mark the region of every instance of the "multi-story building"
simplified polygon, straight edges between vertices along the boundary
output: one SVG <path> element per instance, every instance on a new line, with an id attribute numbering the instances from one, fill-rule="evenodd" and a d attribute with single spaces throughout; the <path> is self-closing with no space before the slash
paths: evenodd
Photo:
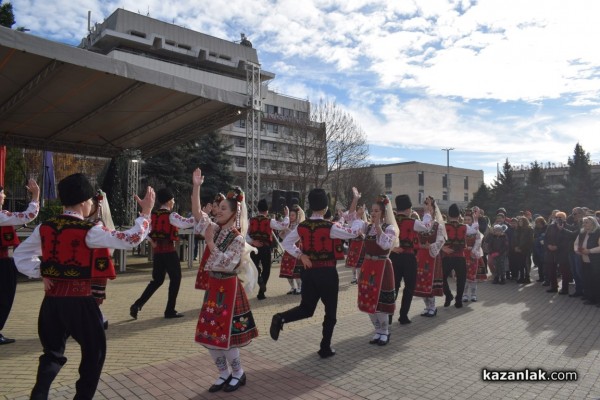
<path id="1" fill-rule="evenodd" d="M 541 167 L 543 175 L 549 188 L 554 191 L 559 190 L 564 188 L 562 182 L 568 178 L 569 173 L 569 169 L 568 165 L 560 163 L 543 163 Z M 513 178 L 516 183 L 524 186 L 526 185 L 530 170 L 530 166 L 521 165 L 519 166 L 513 166 Z M 600 164 L 596 163 L 591 165 L 591 174 L 594 179 L 600 180 Z"/>
<path id="2" fill-rule="evenodd" d="M 239 43 L 221 39 L 125 10 L 118 9 L 101 24 L 97 24 L 82 42 L 81 47 L 108 55 L 114 58 L 147 68 L 170 73 L 174 78 L 180 77 L 201 82 L 207 81 L 232 92 L 247 93 L 249 83 L 246 68 L 247 63 L 259 64 L 257 51 L 243 34 Z M 260 197 L 268 197 L 272 189 L 298 190 L 295 175 L 302 162 L 294 152 L 298 132 L 309 130 L 311 135 L 324 140 L 310 141 L 309 148 L 323 148 L 325 144 L 322 125 L 310 123 L 310 105 L 308 101 L 276 93 L 268 89 L 268 83 L 276 76 L 272 73 L 260 70 L 262 120 L 260 130 Z M 247 152 L 247 117 L 241 112 L 239 120 L 218 130 L 231 144 L 232 169 L 238 185 L 246 188 Z"/>
<path id="3" fill-rule="evenodd" d="M 400 194 L 407 194 L 411 197 L 414 207 L 422 203 L 426 196 L 431 196 L 435 198 L 442 209 L 447 209 L 450 204 L 454 203 L 464 208 L 484 181 L 484 175 L 483 170 L 476 170 L 444 166 L 413 161 L 384 165 L 376 165 L 372 167 L 377 179 L 384 187 L 387 195 L 393 198 Z"/>

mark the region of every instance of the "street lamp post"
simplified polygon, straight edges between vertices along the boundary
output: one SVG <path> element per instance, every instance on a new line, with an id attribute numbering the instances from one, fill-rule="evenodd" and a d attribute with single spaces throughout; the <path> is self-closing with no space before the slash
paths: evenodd
<path id="1" fill-rule="evenodd" d="M 446 151 L 447 155 L 447 174 L 446 178 L 447 190 L 447 197 L 449 204 L 450 202 L 450 183 L 449 156 L 450 151 L 454 150 L 454 148 L 443 148 L 442 151 Z"/>

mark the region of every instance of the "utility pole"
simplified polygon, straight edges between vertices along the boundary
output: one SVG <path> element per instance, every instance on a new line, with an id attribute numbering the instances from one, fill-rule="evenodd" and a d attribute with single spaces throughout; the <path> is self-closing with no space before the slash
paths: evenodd
<path id="1" fill-rule="evenodd" d="M 446 177 L 447 191 L 447 198 L 450 205 L 450 172 L 449 167 L 450 169 L 449 160 L 449 155 L 450 151 L 454 150 L 454 148 L 443 148 L 442 151 L 446 151 L 447 155 L 447 173 Z"/>

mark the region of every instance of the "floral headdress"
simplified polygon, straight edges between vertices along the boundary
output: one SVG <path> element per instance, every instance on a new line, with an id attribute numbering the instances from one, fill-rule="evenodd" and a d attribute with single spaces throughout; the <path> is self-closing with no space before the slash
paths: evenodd
<path id="1" fill-rule="evenodd" d="M 229 200 L 235 200 L 237 204 L 237 208 L 235 226 L 237 229 L 241 229 L 240 216 L 241 218 L 241 208 L 244 201 L 244 194 L 240 187 L 235 187 L 230 189 L 227 193 L 226 198 Z"/>
<path id="2" fill-rule="evenodd" d="M 381 203 L 385 205 L 383 206 L 387 206 L 389 203 L 389 199 L 386 194 L 379 194 L 376 199 L 375 201 L 378 203 Z"/>
<path id="3" fill-rule="evenodd" d="M 215 195 L 213 202 L 216 202 L 218 204 L 223 200 L 226 198 L 224 194 L 220 193 L 219 193 Z"/>

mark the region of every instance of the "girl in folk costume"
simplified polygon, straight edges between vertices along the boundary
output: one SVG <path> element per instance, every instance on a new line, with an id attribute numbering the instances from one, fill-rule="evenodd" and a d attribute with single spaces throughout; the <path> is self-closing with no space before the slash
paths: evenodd
<path id="1" fill-rule="evenodd" d="M 437 313 L 437 309 L 435 303 L 435 296 L 443 296 L 443 273 L 441 261 L 440 251 L 447 239 L 443 218 L 439 209 L 433 197 L 429 196 L 425 199 L 424 206 L 424 213 L 423 222 L 432 228 L 426 231 L 417 232 L 418 243 L 416 256 L 417 260 L 417 277 L 414 295 L 423 298 L 425 305 L 425 309 L 421 316 L 428 317 L 434 317 Z"/>
<path id="2" fill-rule="evenodd" d="M 483 236 L 478 229 L 474 234 L 466 234 L 466 250 L 465 254 L 467 271 L 465 290 L 463 296 L 463 302 L 468 302 L 469 300 L 473 302 L 477 302 L 477 281 L 487 281 L 487 268 L 483 260 L 483 254 L 481 246 Z M 470 226 L 473 222 L 473 214 L 472 210 L 466 210 L 464 218 L 464 223 Z"/>
<path id="3" fill-rule="evenodd" d="M 350 240 L 350 243 L 348 249 L 348 253 L 345 266 L 352 269 L 352 277 L 351 284 L 357 284 L 357 269 L 359 269 L 364 259 L 364 241 L 362 236 L 360 236 L 355 239 Z M 362 205 L 357 208 L 356 213 L 356 218 L 368 224 L 368 214 L 366 210 L 366 206 Z M 352 218 L 351 211 L 344 218 Z"/>
<path id="4" fill-rule="evenodd" d="M 226 392 L 233 392 L 246 383 L 246 375 L 242 367 L 239 348 L 248 344 L 258 333 L 250 308 L 246 293 L 252 291 L 257 281 L 257 272 L 250 258 L 250 251 L 257 250 L 246 243 L 245 236 L 248 225 L 247 212 L 243 193 L 238 187 L 228 192 L 225 200 L 220 202 L 214 224 L 200 208 L 200 187 L 204 179 L 199 168 L 193 174 L 192 211 L 196 221 L 195 232 L 204 235 L 210 254 L 204 266 L 209 273 L 208 286 L 201 309 L 194 339 L 208 349 L 219 371 L 219 376 L 208 392 L 215 392 L 222 389 Z"/>
<path id="5" fill-rule="evenodd" d="M 302 263 L 297 259 L 287 252 L 284 252 L 280 267 L 280 278 L 287 278 L 291 288 L 286 294 L 290 294 L 301 295 L 301 281 Z M 282 240 L 291 232 L 297 228 L 298 224 L 305 220 L 305 214 L 298 204 L 294 204 L 289 212 L 290 223 L 288 227 L 280 231 L 280 235 Z M 299 241 L 296 246 L 300 246 Z"/>
<path id="6" fill-rule="evenodd" d="M 93 278 L 91 283 L 92 291 L 92 295 L 96 300 L 97 304 L 100 306 L 106 298 L 106 288 L 108 279 L 115 280 L 116 274 L 112 257 L 114 250 L 107 248 L 101 248 L 99 249 L 94 249 L 94 258 L 93 265 L 111 272 L 103 277 L 97 278 Z M 98 190 L 96 196 L 92 199 L 95 208 L 90 215 L 89 220 L 96 224 L 102 224 L 111 231 L 115 230 L 115 226 L 112 217 L 105 192 Z M 101 310 L 104 329 L 108 329 L 108 320 Z"/>
<path id="7" fill-rule="evenodd" d="M 208 290 L 208 284 L 209 274 L 208 270 L 205 270 L 205 265 L 210 255 L 210 249 L 206 246 L 205 246 L 202 258 L 201 258 L 196 280 L 195 284 L 195 288 L 201 290 Z M 203 213 L 209 216 L 210 220 L 214 222 L 216 213 L 219 209 L 220 202 L 225 199 L 225 195 L 219 192 L 215 197 L 211 207 L 205 206 L 202 210 Z"/>
<path id="8" fill-rule="evenodd" d="M 394 272 L 389 256 L 391 248 L 398 245 L 398 229 L 391 204 L 388 197 L 384 194 L 380 194 L 371 208 L 371 225 L 359 219 L 355 220 L 352 225 L 352 230 L 361 232 L 364 236 L 364 259 L 361 266 L 358 283 L 358 310 L 368 313 L 375 330 L 375 334 L 369 344 L 386 345 L 389 341 L 389 315 L 393 315 L 395 308 L 394 283 Z"/>

